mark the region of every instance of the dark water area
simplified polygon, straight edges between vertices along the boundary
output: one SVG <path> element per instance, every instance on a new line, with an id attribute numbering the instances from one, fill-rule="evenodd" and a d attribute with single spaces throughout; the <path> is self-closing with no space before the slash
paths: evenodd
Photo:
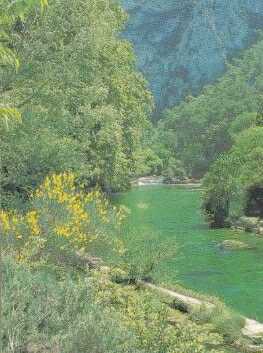
<path id="1" fill-rule="evenodd" d="M 147 186 L 134 188 L 130 191 L 116 196 L 115 203 L 124 205 L 131 210 L 124 227 L 123 233 L 128 245 L 133 246 L 135 240 L 146 243 L 154 241 L 163 246 L 171 254 L 161 262 L 154 276 L 156 280 L 162 283 L 173 284 L 177 283 L 201 293 L 216 296 L 222 299 L 225 303 L 246 316 L 263 321 L 263 238 L 256 235 L 234 231 L 229 229 L 217 230 L 209 229 L 200 211 L 201 191 L 168 186 Z M 225 240 L 239 240 L 249 245 L 250 249 L 236 250 L 226 250 L 219 246 Z"/>

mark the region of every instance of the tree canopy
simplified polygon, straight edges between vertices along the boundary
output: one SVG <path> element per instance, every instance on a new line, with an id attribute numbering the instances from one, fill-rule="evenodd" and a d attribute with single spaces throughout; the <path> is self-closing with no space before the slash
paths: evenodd
<path id="1" fill-rule="evenodd" d="M 202 94 L 196 97 L 188 97 L 184 102 L 165 113 L 164 125 L 164 129 L 174 131 L 174 139 L 176 142 L 176 150 L 178 158 L 182 160 L 186 168 L 188 173 L 199 177 L 204 175 L 211 163 L 217 159 L 222 152 L 230 149 L 234 141 L 233 134 L 235 129 L 240 130 L 249 126 L 259 109 L 262 101 L 263 83 L 263 42 L 261 38 L 258 43 L 244 53 L 242 57 L 233 61 L 228 67 L 227 73 L 213 85 L 208 86 L 203 90 Z"/>
<path id="2" fill-rule="evenodd" d="M 70 170 L 77 172 L 80 181 L 88 187 L 97 184 L 107 190 L 121 189 L 127 185 L 130 177 L 135 171 L 135 154 L 139 148 L 143 128 L 148 125 L 148 116 L 152 108 L 152 98 L 147 89 L 147 84 L 135 67 L 135 59 L 131 45 L 121 38 L 120 34 L 126 21 L 126 13 L 112 0 L 90 1 L 78 0 L 70 3 L 65 0 L 58 0 L 49 4 L 44 12 L 34 8 L 27 16 L 19 18 L 10 32 L 8 45 L 12 47 L 21 62 L 18 72 L 4 68 L 0 73 L 3 102 L 13 102 L 15 107 L 22 115 L 22 124 L 6 131 L 1 131 L 2 137 L 0 147 L 2 157 L 1 188 L 4 195 L 22 194 L 26 195 L 31 188 L 36 186 L 50 171 L 55 172 Z"/>

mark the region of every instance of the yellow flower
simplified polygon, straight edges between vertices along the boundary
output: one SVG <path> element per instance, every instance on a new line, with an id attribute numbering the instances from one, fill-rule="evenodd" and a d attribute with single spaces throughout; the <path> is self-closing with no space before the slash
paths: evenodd
<path id="1" fill-rule="evenodd" d="M 11 227 L 10 224 L 10 218 L 8 213 L 2 210 L 0 210 L 0 224 L 2 227 L 4 232 L 5 232 L 9 231 Z"/>
<path id="2" fill-rule="evenodd" d="M 49 234 L 67 239 L 65 246 L 72 247 L 77 249 L 82 247 L 87 248 L 90 244 L 100 237 L 104 237 L 106 232 L 105 225 L 113 221 L 115 225 L 119 224 L 123 215 L 123 211 L 120 211 L 116 208 L 110 208 L 109 202 L 97 188 L 86 194 L 84 187 L 78 186 L 74 174 L 69 172 L 47 176 L 43 182 L 31 196 L 32 203 L 38 205 L 38 208 L 30 211 L 23 215 L 10 214 L 0 210 L 0 221 L 5 232 L 17 240 L 26 240 L 19 243 L 21 248 L 26 252 L 36 245 L 40 248 L 40 241 L 45 239 L 45 243 L 41 244 L 41 248 L 46 248 L 50 239 Z M 125 250 L 119 245 L 117 250 L 122 254 Z M 40 215 L 41 217 L 41 226 L 40 223 Z"/>
<path id="3" fill-rule="evenodd" d="M 70 229 L 69 227 L 64 225 L 59 225 L 61 226 L 56 226 L 55 229 L 55 231 L 57 234 L 58 235 L 66 238 L 69 237 L 71 232 L 70 233 Z"/>
<path id="4" fill-rule="evenodd" d="M 26 215 L 26 220 L 30 228 L 32 235 L 36 236 L 40 235 L 40 228 L 38 222 L 38 215 L 36 211 L 34 210 L 29 212 Z"/>

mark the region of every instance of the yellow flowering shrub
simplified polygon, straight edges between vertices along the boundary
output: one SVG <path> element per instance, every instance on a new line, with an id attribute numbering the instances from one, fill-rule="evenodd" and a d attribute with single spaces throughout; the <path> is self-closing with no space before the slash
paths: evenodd
<path id="1" fill-rule="evenodd" d="M 19 258 L 27 257 L 44 260 L 47 254 L 58 253 L 62 251 L 82 249 L 88 249 L 91 243 L 96 240 L 103 241 L 107 238 L 109 240 L 109 234 L 114 231 L 116 233 L 118 227 L 121 223 L 125 215 L 123 210 L 110 206 L 109 202 L 98 189 L 86 193 L 83 187 L 76 186 L 76 177 L 71 173 L 65 173 L 61 174 L 55 174 L 47 177 L 42 184 L 31 196 L 31 210 L 22 215 L 11 212 L 0 211 L 0 222 L 6 245 L 11 246 L 17 251 Z M 115 237 L 113 246 L 120 248 L 121 240 Z"/>

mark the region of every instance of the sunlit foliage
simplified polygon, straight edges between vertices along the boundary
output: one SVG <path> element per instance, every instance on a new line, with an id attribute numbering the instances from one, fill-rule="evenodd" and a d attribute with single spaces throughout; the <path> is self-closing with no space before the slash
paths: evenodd
<path id="1" fill-rule="evenodd" d="M 204 182 L 206 189 L 204 196 L 204 206 L 212 218 L 215 219 L 218 212 L 223 211 L 223 225 L 226 218 L 230 216 L 235 217 L 242 216 L 245 211 L 248 194 L 250 189 L 254 187 L 262 187 L 263 183 L 263 127 L 254 127 L 244 131 L 236 136 L 235 143 L 231 150 L 223 155 L 214 163 L 210 171 L 207 175 Z"/>
<path id="2" fill-rule="evenodd" d="M 30 204 L 30 209 L 24 214 L 13 212 L 0 211 L 0 221 L 3 234 L 2 241 L 6 248 L 15 249 L 18 259 L 22 260 L 24 259 L 48 262 L 52 256 L 58 259 L 60 255 L 64 251 L 74 252 L 80 249 L 90 250 L 90 244 L 96 241 L 107 244 L 117 250 L 119 240 L 117 236 L 118 232 L 118 227 L 121 223 L 125 215 L 123 211 L 110 206 L 109 203 L 97 189 L 87 193 L 82 188 L 77 185 L 75 176 L 71 173 L 65 173 L 61 174 L 48 176 L 35 192 L 31 195 Z"/>
<path id="3" fill-rule="evenodd" d="M 31 9 L 40 5 L 42 10 L 48 5 L 47 0 L 32 0 L 20 1 L 16 0 L 12 1 L 2 0 L 0 2 L 0 75 L 5 73 L 9 69 L 17 71 L 20 65 L 19 58 L 16 52 L 11 43 L 11 33 L 18 22 L 21 22 L 24 17 Z M 1 99 L 0 104 L 0 125 L 2 121 L 7 129 L 9 121 L 20 121 L 21 116 L 19 112 L 16 108 L 5 104 L 7 103 L 11 104 L 12 103 Z M 4 93 L 7 88 L 2 84 L 2 80 L 0 80 L 0 92 Z"/>
<path id="4" fill-rule="evenodd" d="M 49 3 L 45 11 L 32 11 L 20 21 L 10 34 L 12 43 L 20 60 L 20 67 L 17 73 L 11 70 L 0 73 L 2 85 L 5 89 L 4 94 L 5 101 L 13 101 L 22 113 L 22 125 L 1 133 L 0 151 L 2 156 L 1 185 L 4 205 L 12 204 L 11 200 L 26 198 L 30 189 L 35 188 L 48 173 L 73 170 L 87 187 L 99 184 L 106 191 L 125 189 L 129 184 L 130 177 L 136 174 L 136 153 L 139 148 L 143 129 L 148 125 L 148 117 L 152 107 L 152 98 L 146 87 L 146 83 L 141 75 L 136 70 L 135 59 L 131 45 L 120 37 L 126 20 L 126 14 L 113 0 L 93 1 L 80 0 L 71 2 L 64 0 L 57 0 Z"/>
<path id="5" fill-rule="evenodd" d="M 66 274 L 60 278 L 52 271 L 31 271 L 23 265 L 17 265 L 9 258 L 5 258 L 3 270 L 5 285 L 3 295 L 4 311 L 1 319 L 1 352 L 6 353 L 17 352 L 21 349 L 27 352 L 52 352 L 71 353 L 75 351 L 79 353 L 149 353 L 206 353 L 210 352 L 219 353 L 218 345 L 222 344 L 222 337 L 214 332 L 210 325 L 199 326 L 186 319 L 176 321 L 172 325 L 173 310 L 162 304 L 160 300 L 144 290 L 140 291 L 133 287 L 122 287 L 111 282 L 110 273 L 104 272 L 74 275 Z"/>

